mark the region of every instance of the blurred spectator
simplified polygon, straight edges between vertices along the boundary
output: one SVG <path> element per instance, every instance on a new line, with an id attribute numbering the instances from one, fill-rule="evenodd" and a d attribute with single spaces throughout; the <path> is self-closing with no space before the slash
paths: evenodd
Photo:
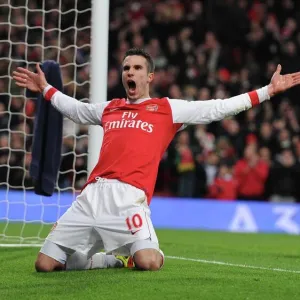
<path id="1" fill-rule="evenodd" d="M 219 158 L 224 159 L 229 161 L 233 161 L 235 157 L 235 150 L 227 137 L 223 136 L 221 136 L 217 139 L 216 144 L 216 152 L 219 157 Z"/>
<path id="2" fill-rule="evenodd" d="M 63 145 L 63 152 L 60 170 L 61 173 L 59 177 L 59 181 L 58 183 L 60 188 L 65 188 L 72 187 L 74 178 L 74 171 L 75 157 L 76 159 L 75 152 L 75 138 L 72 136 L 68 136 L 64 138 Z"/>
<path id="3" fill-rule="evenodd" d="M 9 122 L 9 113 L 6 108 L 4 103 L 1 103 L 0 101 L 0 130 L 7 129 L 7 126 Z"/>
<path id="4" fill-rule="evenodd" d="M 196 153 L 195 157 L 196 161 L 195 160 L 196 165 L 195 176 L 195 182 L 194 197 L 197 198 L 201 198 L 206 196 L 207 192 L 207 175 L 204 163 L 204 156 L 200 153 Z"/>
<path id="5" fill-rule="evenodd" d="M 300 192 L 299 179 L 300 173 L 299 162 L 296 162 L 295 158 L 292 151 L 288 148 L 283 150 L 278 156 L 276 161 L 270 171 L 268 182 L 268 193 L 271 201 L 280 202 L 294 202 L 299 201 Z"/>
<path id="6" fill-rule="evenodd" d="M 193 196 L 195 180 L 195 164 L 193 155 L 191 147 L 190 148 L 189 134 L 187 131 L 183 131 L 178 134 L 176 148 L 177 152 L 176 163 L 178 175 L 178 197 L 191 197 Z"/>
<path id="7" fill-rule="evenodd" d="M 210 186 L 213 182 L 215 178 L 218 171 L 218 166 L 220 159 L 216 152 L 213 151 L 209 153 L 203 163 L 203 165 L 206 175 L 206 182 L 207 186 Z"/>
<path id="8" fill-rule="evenodd" d="M 206 157 L 208 153 L 209 153 L 214 150 L 215 150 L 215 138 L 213 134 L 209 132 L 207 132 L 207 126 L 205 125 L 200 124 L 195 126 L 194 136 L 196 141 L 198 142 L 197 146 L 201 149 L 203 155 Z"/>
<path id="9" fill-rule="evenodd" d="M 219 168 L 218 173 L 212 184 L 209 187 L 209 191 L 207 197 L 222 200 L 233 200 L 237 199 L 237 182 L 234 178 L 232 173 L 233 171 L 231 166 L 222 163 Z"/>
<path id="10" fill-rule="evenodd" d="M 263 122 L 260 127 L 259 131 L 259 135 L 258 142 L 260 147 L 264 147 L 272 151 L 272 155 L 274 155 L 276 150 L 276 141 L 273 132 L 273 128 L 271 123 L 267 122 Z"/>
<path id="11" fill-rule="evenodd" d="M 227 118 L 221 122 L 222 128 L 220 134 L 226 136 L 228 139 L 234 150 L 230 150 L 235 152 L 230 156 L 236 156 L 240 157 L 243 153 L 244 143 L 244 138 L 243 134 L 240 129 L 240 125 L 236 119 L 232 118 Z"/>
<path id="12" fill-rule="evenodd" d="M 256 145 L 250 143 L 245 149 L 244 154 L 244 158 L 238 160 L 235 166 L 234 171 L 235 177 L 238 183 L 238 199 L 245 200 L 264 200 L 265 184 L 269 171 L 269 167 L 267 163 L 260 159 L 256 149 Z"/>
<path id="13" fill-rule="evenodd" d="M 281 152 L 281 150 L 290 148 L 292 145 L 292 139 L 290 131 L 288 131 L 285 127 L 278 132 L 277 139 L 277 149 L 276 153 Z"/>
<path id="14" fill-rule="evenodd" d="M 110 100 L 116 98 L 120 98 L 123 96 L 125 96 L 125 92 L 121 82 L 121 79 L 119 70 L 115 68 L 111 68 L 108 73 L 107 84 L 108 84 L 107 91 L 107 99 Z"/>
<path id="15" fill-rule="evenodd" d="M 269 167 L 269 169 L 272 165 L 272 158 L 270 149 L 267 147 L 261 147 L 259 150 L 259 156 L 260 160 L 264 161 Z"/>
<path id="16" fill-rule="evenodd" d="M 4 134 L 0 135 L 0 186 L 5 189 L 8 182 L 8 177 L 7 179 L 9 167 L 9 152 L 10 154 L 9 145 L 9 140 L 8 135 Z"/>

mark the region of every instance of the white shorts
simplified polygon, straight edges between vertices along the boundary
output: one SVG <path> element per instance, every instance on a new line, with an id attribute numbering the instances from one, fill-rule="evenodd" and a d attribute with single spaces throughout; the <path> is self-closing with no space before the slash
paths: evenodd
<path id="1" fill-rule="evenodd" d="M 145 248 L 153 248 L 159 250 L 158 240 L 150 218 L 150 211 L 144 191 L 125 183 L 111 179 L 98 178 L 97 182 L 89 184 L 76 199 L 72 205 L 58 221 L 49 234 L 46 240 L 50 241 L 65 248 L 67 253 L 78 251 L 84 253 L 89 257 L 103 249 L 106 253 L 118 255 L 132 255 L 139 250 L 145 245 Z"/>

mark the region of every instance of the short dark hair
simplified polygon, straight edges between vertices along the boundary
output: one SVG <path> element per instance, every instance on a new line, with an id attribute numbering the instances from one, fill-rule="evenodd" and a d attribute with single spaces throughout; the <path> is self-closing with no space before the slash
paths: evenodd
<path id="1" fill-rule="evenodd" d="M 153 73 L 155 69 L 154 61 L 153 60 L 150 54 L 145 51 L 145 50 L 138 48 L 132 48 L 127 51 L 126 52 L 124 56 L 123 61 L 124 61 L 127 56 L 130 56 L 135 55 L 144 57 L 147 61 L 148 67 L 148 71 L 149 73 Z"/>

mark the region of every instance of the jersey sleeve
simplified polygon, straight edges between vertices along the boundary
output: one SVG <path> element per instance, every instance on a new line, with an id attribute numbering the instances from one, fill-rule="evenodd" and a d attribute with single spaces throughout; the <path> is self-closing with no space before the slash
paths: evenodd
<path id="1" fill-rule="evenodd" d="M 268 92 L 268 88 L 267 86 L 258 90 L 243 94 L 233 97 L 226 99 L 217 99 L 202 101 L 189 101 L 178 99 L 168 99 L 169 103 L 171 107 L 173 119 L 173 123 L 196 124 L 206 124 L 223 119 L 229 116 L 235 115 L 252 107 L 266 100 L 270 99 Z"/>
<path id="2" fill-rule="evenodd" d="M 66 95 L 49 85 L 45 89 L 43 92 L 44 98 L 49 101 L 50 101 L 53 106 L 66 117 L 79 124 L 92 125 L 101 125 L 102 115 L 105 108 L 110 102 L 105 102 L 94 104 L 90 104 L 81 102 L 73 98 Z"/>

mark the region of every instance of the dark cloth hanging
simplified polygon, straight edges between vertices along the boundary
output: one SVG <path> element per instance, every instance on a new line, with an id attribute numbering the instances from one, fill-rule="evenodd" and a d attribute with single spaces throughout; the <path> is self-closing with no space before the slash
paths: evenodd
<path id="1" fill-rule="evenodd" d="M 34 129 L 34 138 L 32 148 L 32 161 L 30 167 L 30 174 L 34 181 L 34 189 L 36 194 L 46 196 L 50 196 L 53 194 L 56 182 L 58 172 L 60 167 L 61 157 L 63 122 L 63 115 L 53 107 L 50 102 L 45 100 L 42 94 L 34 94 L 27 90 L 25 95 L 30 98 L 36 97 L 36 107 Z M 46 79 L 49 84 L 61 91 L 63 91 L 63 84 L 59 64 L 54 61 L 44 61 L 41 68 L 45 74 Z"/>

